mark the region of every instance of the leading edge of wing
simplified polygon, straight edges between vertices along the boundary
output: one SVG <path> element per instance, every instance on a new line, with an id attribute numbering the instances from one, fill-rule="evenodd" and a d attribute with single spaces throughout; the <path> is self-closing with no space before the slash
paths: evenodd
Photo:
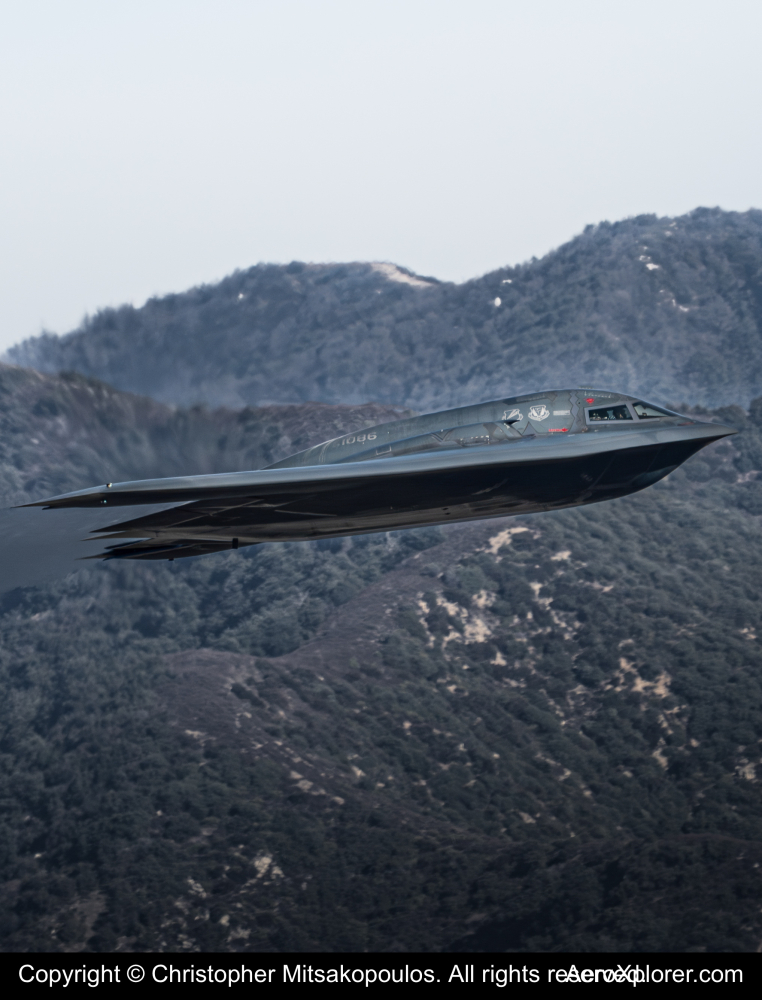
<path id="1" fill-rule="evenodd" d="M 363 462 L 170 478 L 106 484 L 37 501 L 19 506 L 50 509 L 107 507 L 183 503 L 209 499 L 234 501 L 255 494 L 261 497 L 280 492 L 286 487 L 293 491 L 331 489 L 339 482 L 349 482 L 421 472 L 448 470 L 464 471 L 470 467 L 561 461 L 588 455 L 680 441 L 701 440 L 707 442 L 736 432 L 732 428 L 707 423 L 678 427 L 644 427 L 613 433 L 588 433 L 571 435 L 560 440 L 556 435 L 546 438 L 537 437 L 503 444 L 472 447 L 444 454 L 429 453 L 368 460 Z"/>

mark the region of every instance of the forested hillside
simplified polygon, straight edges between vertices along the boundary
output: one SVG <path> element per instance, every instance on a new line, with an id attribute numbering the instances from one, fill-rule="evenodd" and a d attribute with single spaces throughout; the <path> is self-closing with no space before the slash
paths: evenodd
<path id="1" fill-rule="evenodd" d="M 762 211 L 738 213 L 701 209 L 676 219 L 647 216 L 594 226 L 543 258 L 456 285 L 418 277 L 387 263 L 259 265 L 232 275 L 219 283 L 148 301 L 145 306 L 103 310 L 64 338 L 45 333 L 10 350 L 10 360 L 48 372 L 74 370 L 168 403 L 235 407 L 314 400 L 330 403 L 360 403 L 370 399 L 429 410 L 556 385 L 601 384 L 662 401 L 745 405 L 762 391 Z"/>
<path id="2" fill-rule="evenodd" d="M 707 449 L 659 485 L 625 500 L 560 513 L 314 543 L 264 546 L 169 564 L 99 564 L 54 583 L 6 594 L 0 605 L 0 937 L 4 950 L 407 950 L 755 950 L 762 939 L 759 899 L 762 875 L 762 726 L 760 564 L 762 557 L 762 400 L 716 413 L 742 433 Z M 183 410 L 129 396 L 82 376 L 52 376 L 7 367 L 2 374 L 4 435 L 0 474 L 10 492 L 90 484 L 99 455 L 116 479 L 171 466 L 188 472 L 263 464 L 292 449 L 397 413 L 393 408 L 306 406 L 227 411 Z"/>

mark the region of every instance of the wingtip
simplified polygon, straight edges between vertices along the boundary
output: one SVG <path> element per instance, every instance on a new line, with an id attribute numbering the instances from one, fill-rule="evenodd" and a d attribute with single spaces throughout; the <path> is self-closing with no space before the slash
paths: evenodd
<path id="1" fill-rule="evenodd" d="M 37 507 L 45 510 L 78 507 L 98 507 L 107 504 L 107 498 L 100 487 L 46 498 L 24 504 L 16 505 L 15 509 Z"/>

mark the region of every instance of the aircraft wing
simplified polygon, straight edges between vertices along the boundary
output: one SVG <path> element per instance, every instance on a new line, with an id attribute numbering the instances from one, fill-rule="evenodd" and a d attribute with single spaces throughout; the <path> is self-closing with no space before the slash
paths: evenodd
<path id="1" fill-rule="evenodd" d="M 631 432 L 525 438 L 503 446 L 484 446 L 354 462 L 109 484 L 44 500 L 29 505 L 47 508 L 44 517 L 91 513 L 89 550 L 82 558 L 175 559 L 270 541 L 305 540 L 560 508 L 624 495 L 657 480 L 712 439 L 731 433 L 728 428 L 707 424 L 676 427 L 639 427 Z"/>

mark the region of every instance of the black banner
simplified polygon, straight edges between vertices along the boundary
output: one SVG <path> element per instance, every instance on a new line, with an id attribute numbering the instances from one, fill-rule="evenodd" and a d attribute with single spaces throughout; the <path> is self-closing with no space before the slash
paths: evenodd
<path id="1" fill-rule="evenodd" d="M 759 985 L 762 955 L 736 954 L 653 954 L 649 955 L 597 954 L 468 955 L 446 954 L 199 954 L 44 954 L 0 954 L 6 986 L 22 990 L 28 987 L 134 989 L 143 985 L 156 989 L 193 986 L 275 990 L 288 988 L 308 990 L 326 986 L 370 989 L 398 985 L 451 990 L 467 989 L 495 990 L 543 988 L 562 991 L 570 985 L 597 987 L 706 986 L 725 987 Z"/>

